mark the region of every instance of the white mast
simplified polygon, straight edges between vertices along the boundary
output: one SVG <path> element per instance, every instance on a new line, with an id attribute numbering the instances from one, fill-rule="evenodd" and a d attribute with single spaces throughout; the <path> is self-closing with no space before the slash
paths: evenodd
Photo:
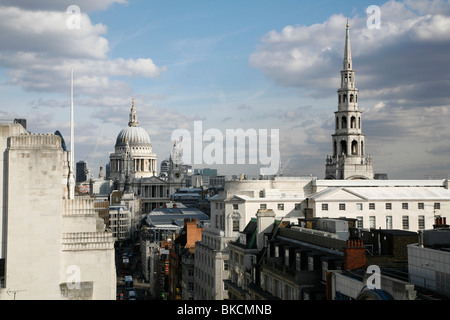
<path id="1" fill-rule="evenodd" d="M 74 199 L 75 195 L 75 188 L 74 165 L 74 117 L 73 112 L 74 114 L 73 99 L 73 67 L 71 70 L 71 93 L 70 100 L 71 98 L 70 115 L 70 149 L 69 172 L 68 182 L 69 194 L 69 199 Z"/>
<path id="2" fill-rule="evenodd" d="M 73 94 L 73 67 L 71 70 L 71 103 L 70 118 L 71 142 L 71 169 L 73 173 L 74 165 L 74 116 Z"/>

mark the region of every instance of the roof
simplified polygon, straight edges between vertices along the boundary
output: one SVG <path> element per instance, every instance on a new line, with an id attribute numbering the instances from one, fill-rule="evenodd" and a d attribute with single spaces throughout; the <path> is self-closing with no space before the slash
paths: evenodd
<path id="1" fill-rule="evenodd" d="M 167 225 L 174 226 L 172 225 L 180 226 L 184 226 L 184 219 L 196 219 L 199 221 L 209 221 L 210 217 L 200 210 L 195 208 L 158 208 L 147 214 L 145 220 L 148 225 L 153 226 L 160 226 Z"/>
<path id="2" fill-rule="evenodd" d="M 400 200 L 450 200 L 450 190 L 445 188 L 432 186 L 428 187 L 424 186 L 396 186 L 398 187 L 390 186 L 378 187 L 330 187 L 309 196 L 309 199 L 318 200 L 331 199 L 333 194 L 341 193 L 342 197 L 342 192 L 347 193 L 347 197 L 352 197 L 367 201 L 372 200 L 393 200 L 391 201 Z"/>
<path id="3" fill-rule="evenodd" d="M 129 126 L 121 131 L 118 135 L 116 141 L 116 146 L 126 146 L 127 142 L 130 146 L 151 146 L 151 142 L 150 137 L 146 130 L 141 127 L 135 126 Z"/>
<path id="4" fill-rule="evenodd" d="M 320 187 L 414 187 L 412 186 L 421 187 L 443 187 L 445 180 L 313 180 L 313 185 Z"/>

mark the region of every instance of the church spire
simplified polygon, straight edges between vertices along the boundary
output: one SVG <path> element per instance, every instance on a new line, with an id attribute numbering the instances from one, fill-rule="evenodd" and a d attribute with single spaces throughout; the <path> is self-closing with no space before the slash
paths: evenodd
<path id="1" fill-rule="evenodd" d="M 332 157 L 328 156 L 326 162 L 326 179 L 373 179 L 373 170 L 370 157 L 365 157 L 365 136 L 362 131 L 362 114 L 358 107 L 358 99 L 359 91 L 355 85 L 355 70 L 353 70 L 351 52 L 349 32 L 349 25 L 347 19 L 343 68 L 341 72 L 341 87 L 337 90 L 338 96 L 338 109 L 335 113 L 335 132 L 332 136 L 333 152 Z"/>
<path id="2" fill-rule="evenodd" d="M 139 126 L 139 124 L 137 120 L 137 114 L 135 106 L 135 100 L 133 97 L 132 102 L 132 106 L 129 117 L 129 121 L 128 126 L 131 127 L 135 127 Z"/>
<path id="3" fill-rule="evenodd" d="M 346 33 L 345 48 L 343 66 L 343 70 L 351 70 L 352 68 L 351 45 L 350 47 L 349 25 L 348 18 L 347 20 L 346 29 Z"/>

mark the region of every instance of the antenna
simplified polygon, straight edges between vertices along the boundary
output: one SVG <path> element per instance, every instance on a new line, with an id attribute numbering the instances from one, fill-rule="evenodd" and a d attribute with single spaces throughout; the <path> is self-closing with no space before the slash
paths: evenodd
<path id="1" fill-rule="evenodd" d="M 70 164 L 72 172 L 73 172 L 74 160 L 74 116 L 73 93 L 73 67 L 71 70 L 71 95 L 70 100 L 71 98 L 70 121 L 70 128 L 71 132 L 70 136 L 71 142 L 71 150 L 70 148 L 71 153 Z"/>
<path id="2" fill-rule="evenodd" d="M 73 99 L 73 66 L 71 69 L 71 89 L 70 98 L 71 102 L 70 109 L 70 132 L 71 130 L 70 139 L 70 152 L 68 180 L 68 195 L 69 199 L 74 199 L 75 197 L 75 187 L 74 164 L 74 117 L 73 112 L 74 114 Z"/>

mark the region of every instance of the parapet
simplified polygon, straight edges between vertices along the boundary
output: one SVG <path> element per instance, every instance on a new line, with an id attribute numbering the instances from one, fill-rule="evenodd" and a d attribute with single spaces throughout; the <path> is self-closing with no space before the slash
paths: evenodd
<path id="1" fill-rule="evenodd" d="M 12 136 L 9 139 L 9 143 L 8 147 L 11 149 L 39 149 L 43 148 L 50 149 L 61 149 L 62 151 L 61 144 L 61 138 L 53 134 L 20 134 L 22 135 Z"/>

